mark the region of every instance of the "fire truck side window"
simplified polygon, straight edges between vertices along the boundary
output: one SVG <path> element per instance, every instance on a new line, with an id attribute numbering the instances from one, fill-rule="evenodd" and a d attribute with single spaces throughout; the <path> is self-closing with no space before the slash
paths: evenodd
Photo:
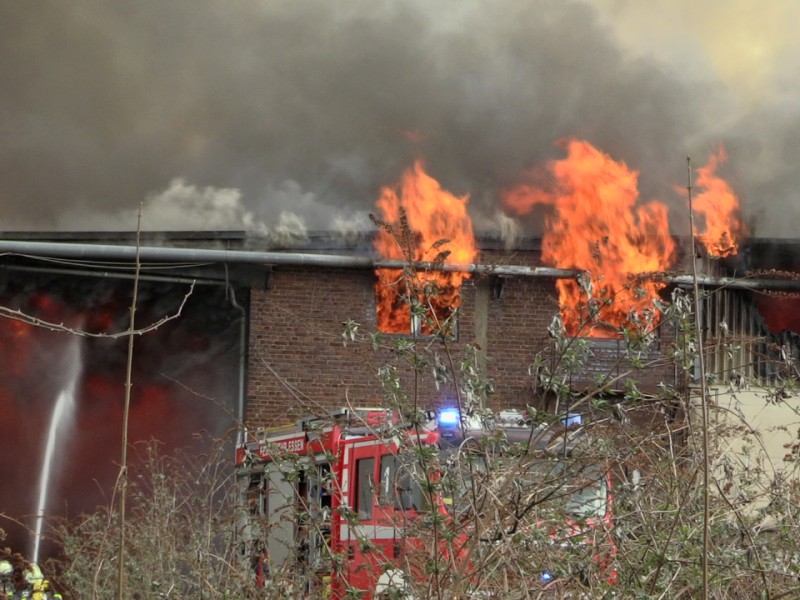
<path id="1" fill-rule="evenodd" d="M 374 476 L 375 458 L 364 458 L 356 461 L 357 476 L 355 497 L 356 501 L 355 509 L 360 520 L 367 520 L 372 518 L 374 494 L 373 495 L 374 483 Z"/>
<path id="2" fill-rule="evenodd" d="M 379 496 L 378 503 L 383 506 L 391 504 L 393 499 L 393 489 L 392 482 L 394 471 L 393 457 L 390 455 L 381 456 L 379 479 Z"/>
<path id="3" fill-rule="evenodd" d="M 430 501 L 410 472 L 408 466 L 403 466 L 397 456 L 389 454 L 381 456 L 380 471 L 380 504 L 387 506 L 393 506 L 395 510 L 415 510 L 419 512 L 424 512 L 430 510 Z"/>
<path id="4" fill-rule="evenodd" d="M 397 510 L 403 510 L 409 508 L 410 503 L 403 500 L 408 498 L 408 481 L 402 481 L 398 473 L 398 458 L 393 454 L 385 454 L 381 456 L 380 489 L 380 496 L 377 501 L 383 506 L 390 506 Z"/>
<path id="5" fill-rule="evenodd" d="M 250 474 L 247 492 L 247 503 L 250 514 L 256 516 L 262 516 L 266 514 L 266 505 L 267 497 L 265 491 L 265 479 L 263 471 L 258 471 Z"/>

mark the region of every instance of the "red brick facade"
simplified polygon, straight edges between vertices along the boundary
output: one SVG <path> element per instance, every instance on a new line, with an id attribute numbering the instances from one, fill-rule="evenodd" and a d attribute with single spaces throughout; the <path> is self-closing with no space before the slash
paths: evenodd
<path id="1" fill-rule="evenodd" d="M 247 422 L 250 427 L 278 425 L 305 415 L 343 406 L 381 406 L 384 393 L 378 378 L 378 368 L 387 363 L 403 365 L 390 350 L 374 350 L 368 341 L 343 344 L 344 322 L 350 319 L 360 324 L 359 332 L 365 334 L 376 331 L 374 273 L 367 270 L 336 268 L 274 267 L 268 289 L 250 291 L 250 335 Z M 551 342 L 547 329 L 558 311 L 554 279 L 545 277 L 507 277 L 481 276 L 463 285 L 457 339 L 447 347 L 456 363 L 462 356 L 466 344 L 477 343 L 488 374 L 496 390 L 490 401 L 495 407 L 535 404 L 534 381 L 528 370 L 537 353 L 548 352 Z M 574 382 L 579 388 L 591 384 L 596 373 L 623 372 L 614 343 L 598 342 L 585 378 Z M 429 368 L 424 370 L 418 389 L 419 408 L 430 408 L 452 401 L 452 390 L 435 390 Z M 674 383 L 673 368 L 640 370 L 633 377 L 646 388 L 662 381 Z M 533 253 L 509 256 L 497 251 L 483 254 L 482 262 L 534 264 Z M 662 325 L 662 347 L 671 340 L 670 326 Z M 405 368 L 408 394 L 415 390 L 410 368 Z M 446 358 L 444 344 L 433 342 L 442 356 Z M 615 387 L 623 388 L 624 379 Z"/>

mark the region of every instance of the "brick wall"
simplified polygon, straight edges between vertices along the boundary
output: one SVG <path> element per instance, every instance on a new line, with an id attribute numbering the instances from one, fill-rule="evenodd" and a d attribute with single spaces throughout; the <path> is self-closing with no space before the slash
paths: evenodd
<path id="1" fill-rule="evenodd" d="M 318 413 L 342 406 L 380 406 L 384 393 L 378 377 L 378 368 L 394 362 L 402 367 L 404 363 L 390 350 L 375 350 L 367 340 L 343 345 L 344 322 L 351 319 L 360 324 L 359 332 L 370 333 L 376 331 L 374 276 L 371 271 L 336 269 L 281 268 L 274 270 L 269 289 L 251 291 L 247 423 L 251 426 L 280 424 L 308 414 Z M 425 407 L 447 403 L 452 394 L 451 389 L 436 390 L 427 371 L 418 386 L 418 396 Z M 464 340 L 471 342 L 474 336 L 470 322 L 459 323 L 459 339 L 448 346 L 455 356 L 463 352 Z M 474 296 L 467 285 L 462 302 L 465 313 L 472 312 L 471 303 Z M 410 395 L 415 385 L 410 369 L 405 369 L 404 384 Z M 383 340 L 388 347 L 393 343 L 392 335 Z M 433 342 L 439 351 L 444 350 L 440 343 Z"/>
<path id="2" fill-rule="evenodd" d="M 389 350 L 375 351 L 369 343 L 343 343 L 343 323 L 349 319 L 359 322 L 361 333 L 375 332 L 376 325 L 373 272 L 362 270 L 275 267 L 268 290 L 251 290 L 249 368 L 247 419 L 249 426 L 282 424 L 304 415 L 347 405 L 359 406 L 380 405 L 384 394 L 376 374 L 380 366 L 393 362 L 405 372 L 405 385 L 411 396 L 415 388 L 421 407 L 428 408 L 453 402 L 453 389 L 436 389 L 426 368 L 420 381 L 414 379 L 409 368 Z M 478 342 L 488 374 L 497 389 L 491 403 L 496 406 L 521 406 L 538 403 L 528 368 L 538 353 L 549 353 L 552 345 L 547 329 L 558 309 L 553 278 L 481 276 L 463 285 L 457 340 L 445 347 L 438 341 L 431 346 L 445 361 L 447 349 L 458 362 L 467 343 Z M 613 349 L 600 344 L 584 380 L 575 382 L 578 386 L 591 384 L 596 372 L 623 367 Z M 481 257 L 484 263 L 533 264 L 533 253 L 510 256 L 497 251 Z M 650 387 L 673 376 L 669 368 L 638 372 L 634 378 Z M 666 331 L 664 338 L 668 344 L 671 335 Z"/>

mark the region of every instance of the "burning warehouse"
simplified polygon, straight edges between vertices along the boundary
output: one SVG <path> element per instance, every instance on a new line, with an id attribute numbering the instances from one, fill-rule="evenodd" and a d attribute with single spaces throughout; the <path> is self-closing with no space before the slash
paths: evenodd
<path id="1" fill-rule="evenodd" d="M 4 235 L 2 272 L 4 380 L 2 395 L 6 445 L 41 461 L 49 419 L 58 398 L 70 395 L 72 406 L 58 433 L 59 476 L 53 496 L 65 498 L 65 512 L 81 511 L 108 491 L 119 451 L 120 403 L 123 391 L 128 310 L 137 256 L 141 262 L 136 328 L 144 328 L 135 345 L 131 426 L 133 440 L 155 437 L 171 448 L 192 443 L 193 433 L 204 430 L 217 437 L 229 429 L 274 425 L 349 403 L 371 406 L 384 395 L 375 374 L 392 351 L 342 343 L 343 323 L 395 339 L 423 337 L 444 327 L 454 353 L 476 344 L 478 365 L 495 385 L 491 403 L 521 406 L 541 404 L 529 366 L 552 350 L 553 324 L 569 337 L 589 340 L 591 357 L 582 372 L 572 375 L 571 386 L 587 388 L 603 376 L 624 388 L 620 375 L 628 366 L 619 331 L 635 328 L 651 340 L 638 354 L 658 365 L 635 374 L 642 389 L 682 383 L 672 364 L 654 360 L 675 343 L 675 328 L 662 317 L 671 289 L 690 288 L 688 240 L 670 234 L 667 204 L 638 200 L 637 173 L 583 141 L 564 142 L 565 156 L 502 194 L 506 210 L 521 220 L 532 214 L 544 219 L 546 232 L 540 237 L 519 237 L 511 244 L 493 235 L 476 236 L 467 210 L 469 197 L 451 194 L 417 161 L 396 184 L 383 188 L 376 203 L 375 234 L 343 238 L 328 233 L 310 237 L 299 247 L 271 249 L 248 235 L 187 233 L 144 237 L 140 249 L 120 235 Z M 797 265 L 771 263 L 764 244 L 754 240 L 739 251 L 745 231 L 734 192 L 714 171 L 725 156 L 721 149 L 698 173 L 693 189 L 698 251 L 706 258 L 698 278 L 704 290 L 717 290 L 701 303 L 702 326 L 709 345 L 710 370 L 722 386 L 740 377 L 771 384 L 793 374 L 797 325 L 786 320 L 795 290 Z M 5 479 L 29 491 L 6 500 L 10 513 L 33 514 L 37 495 L 29 484 L 31 466 L 10 461 L 3 465 Z M 421 394 L 429 408 L 449 402 L 448 391 L 429 386 Z M 746 338 L 734 355 L 721 347 L 726 334 Z M 41 424 L 39 437 L 19 430 L 22 415 Z M 70 490 L 82 490 L 70 501 Z"/>
<path id="2" fill-rule="evenodd" d="M 800 3 L 688 2 L 635 3 L 612 0 L 383 2 L 218 3 L 207 0 L 126 3 L 76 0 L 30 5 L 6 2 L 0 6 L 1 74 L 8 83 L 0 97 L 0 440 L 0 528 L 10 535 L 5 542 L 29 556 L 41 516 L 69 518 L 113 502 L 131 338 L 130 434 L 132 455 L 156 438 L 165 453 L 179 447 L 203 454 L 208 437 L 237 437 L 334 408 L 394 402 L 410 389 L 426 408 L 453 404 L 458 376 L 465 376 L 472 399 L 493 408 L 600 409 L 676 397 L 688 405 L 707 384 L 715 419 L 733 415 L 730 431 L 758 431 L 775 465 L 798 454 L 793 410 L 798 357 L 797 170 L 790 165 L 800 143 L 797 65 Z M 405 359 L 410 347 L 423 349 L 425 376 L 417 382 Z M 648 582 L 637 594 L 669 597 L 676 588 Z M 657 405 L 653 417 L 672 432 L 679 417 Z M 658 564 L 654 575 L 682 585 L 680 573 Z M 389 398 L 382 383 L 396 375 L 404 385 Z M 137 297 L 133 338 L 128 333 L 134 285 Z M 144 234 L 137 253 L 137 222 Z"/>
<path id="3" fill-rule="evenodd" d="M 125 333 L 137 258 L 140 264 L 133 380 L 131 440 L 157 439 L 168 449 L 196 443 L 193 434 L 204 431 L 213 436 L 280 424 L 343 405 L 376 405 L 385 394 L 375 373 L 393 356 L 392 344 L 347 344 L 353 331 L 380 332 L 385 340 L 419 339 L 439 345 L 432 332 L 445 328 L 449 352 L 460 353 L 474 343 L 476 365 L 493 383 L 490 405 L 549 408 L 529 365 L 552 354 L 555 335 L 588 341 L 588 362 L 569 381 L 576 390 L 598 386 L 622 390 L 630 377 L 644 391 L 687 384 L 672 362 L 657 360 L 676 346 L 676 327 L 663 313 L 673 290 L 691 289 L 689 241 L 669 234 L 666 205 L 637 203 L 636 174 L 585 143 L 570 142 L 565 158 L 548 166 L 550 180 L 539 186 L 533 181 L 507 191 L 504 198 L 512 214 L 546 210 L 547 233 L 540 237 L 518 237 L 511 246 L 497 236 L 475 235 L 466 209 L 469 198 L 449 194 L 418 162 L 393 186 L 384 187 L 376 204 L 376 233 L 344 238 L 326 233 L 309 237 L 301 247 L 269 249 L 243 233 L 145 235 L 138 249 L 130 236 L 98 234 L 48 235 L 6 234 L 0 244 L 2 267 L 3 436 L 6 451 L 31 460 L 3 462 L 5 512 L 24 522 L 39 509 L 48 514 L 77 514 L 108 498 L 118 457 L 127 342 Z M 702 268 L 696 279 L 706 292 L 699 308 L 717 405 L 728 401 L 728 391 L 737 385 L 738 401 L 763 417 L 766 391 L 755 391 L 743 402 L 740 382 L 747 380 L 771 389 L 797 377 L 798 331 L 791 318 L 800 284 L 787 242 L 742 241 L 734 194 L 713 172 L 720 154 L 701 170 L 696 187 L 699 222 L 696 232 Z M 60 401 L 68 407 L 55 434 L 55 465 L 49 495 L 59 506 L 43 503 L 30 477 L 45 462 L 49 425 Z M 635 358 L 653 365 L 628 377 L 631 358 L 619 332 L 636 327 L 647 340 Z M 452 388 L 428 383 L 418 390 L 428 409 L 452 403 Z M 728 335 L 737 337 L 736 353 L 723 346 Z M 37 424 L 31 431 L 18 426 L 30 420 Z"/>

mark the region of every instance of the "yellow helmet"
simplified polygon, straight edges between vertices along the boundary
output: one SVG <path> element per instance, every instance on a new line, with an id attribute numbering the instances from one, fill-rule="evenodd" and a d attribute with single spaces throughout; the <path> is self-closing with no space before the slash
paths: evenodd
<path id="1" fill-rule="evenodd" d="M 25 578 L 27 582 L 31 585 L 35 585 L 43 580 L 43 575 L 41 570 L 37 564 L 32 563 L 29 568 L 25 570 Z"/>

